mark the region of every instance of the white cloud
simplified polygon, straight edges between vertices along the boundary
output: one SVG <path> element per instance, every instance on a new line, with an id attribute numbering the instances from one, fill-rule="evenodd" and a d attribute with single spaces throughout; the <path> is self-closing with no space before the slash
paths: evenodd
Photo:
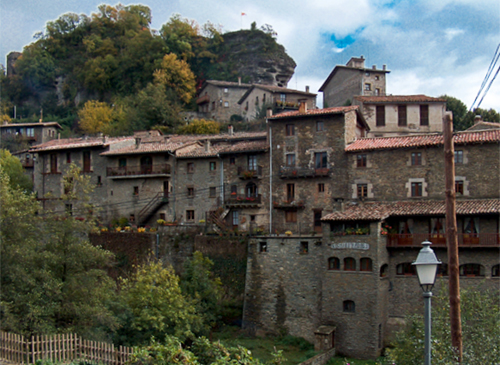
<path id="1" fill-rule="evenodd" d="M 450 41 L 457 36 L 463 34 L 464 32 L 464 30 L 452 28 L 449 28 L 444 30 L 445 36 L 448 41 Z"/>

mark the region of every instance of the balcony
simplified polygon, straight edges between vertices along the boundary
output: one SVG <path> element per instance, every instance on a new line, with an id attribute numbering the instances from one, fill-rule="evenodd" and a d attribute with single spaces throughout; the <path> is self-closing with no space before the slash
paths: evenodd
<path id="1" fill-rule="evenodd" d="M 304 209 L 305 207 L 304 201 L 300 200 L 292 200 L 288 199 L 290 200 L 279 201 L 275 201 L 274 200 L 273 205 L 275 209 L 289 210 L 293 210 Z"/>
<path id="2" fill-rule="evenodd" d="M 331 172 L 331 168 L 319 168 L 315 169 L 315 168 L 286 167 L 281 166 L 280 169 L 280 178 L 301 178 L 328 177 Z"/>
<path id="3" fill-rule="evenodd" d="M 158 164 L 154 165 L 131 166 L 115 167 L 107 167 L 107 177 L 114 179 L 122 179 L 144 177 L 166 177 L 170 176 L 171 168 L 169 164 Z"/>
<path id="4" fill-rule="evenodd" d="M 33 168 L 34 166 L 34 161 L 32 160 L 22 160 L 21 162 L 23 167 L 26 168 Z"/>
<path id="5" fill-rule="evenodd" d="M 421 243 L 426 240 L 432 241 L 433 247 L 446 247 L 446 236 L 426 233 L 420 234 L 387 234 L 387 247 L 422 247 Z M 458 243 L 459 247 L 500 247 L 500 235 L 497 233 L 480 233 L 478 234 L 458 234 Z"/>
<path id="6" fill-rule="evenodd" d="M 261 194 L 248 196 L 243 194 L 235 194 L 233 193 L 226 197 L 225 201 L 225 205 L 232 208 L 241 207 L 258 207 L 262 202 Z"/>
<path id="7" fill-rule="evenodd" d="M 210 102 L 210 98 L 209 95 L 204 95 L 200 97 L 196 100 L 196 102 L 198 105 L 206 103 L 209 103 Z"/>
<path id="8" fill-rule="evenodd" d="M 261 179 L 262 177 L 262 166 L 258 166 L 256 169 L 250 170 L 240 166 L 239 168 L 238 166 L 238 177 L 241 179 Z"/>

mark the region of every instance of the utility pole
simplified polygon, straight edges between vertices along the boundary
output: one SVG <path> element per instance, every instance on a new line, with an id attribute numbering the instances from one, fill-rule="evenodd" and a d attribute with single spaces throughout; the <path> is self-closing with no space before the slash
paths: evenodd
<path id="1" fill-rule="evenodd" d="M 459 260 L 457 233 L 456 212 L 455 172 L 453 134 L 453 117 L 451 112 L 446 112 L 443 122 L 444 152 L 445 158 L 445 184 L 446 206 L 446 230 L 448 258 L 449 295 L 450 311 L 451 336 L 452 346 L 456 353 L 461 364 L 463 354 L 462 345 L 461 313 L 460 308 Z"/>

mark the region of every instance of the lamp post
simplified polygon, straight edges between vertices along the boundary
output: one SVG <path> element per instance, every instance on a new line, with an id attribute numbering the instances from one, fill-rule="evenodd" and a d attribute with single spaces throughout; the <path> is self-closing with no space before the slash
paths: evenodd
<path id="1" fill-rule="evenodd" d="M 437 268 L 441 261 L 437 260 L 433 250 L 429 247 L 432 243 L 428 241 L 422 242 L 423 247 L 418 254 L 417 259 L 412 265 L 415 265 L 420 285 L 423 291 L 425 311 L 425 360 L 424 365 L 431 365 L 431 301 L 432 293 L 431 291 L 435 283 Z"/>

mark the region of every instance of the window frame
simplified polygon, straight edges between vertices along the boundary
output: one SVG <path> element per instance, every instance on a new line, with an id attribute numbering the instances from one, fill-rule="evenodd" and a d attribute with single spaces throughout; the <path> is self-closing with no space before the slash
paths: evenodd
<path id="1" fill-rule="evenodd" d="M 367 167 L 367 155 L 365 154 L 357 154 L 356 161 L 356 167 L 359 168 L 363 168 Z"/>
<path id="2" fill-rule="evenodd" d="M 376 126 L 379 127 L 385 127 L 386 123 L 385 112 L 385 105 L 377 105 L 376 108 Z"/>
<path id="3" fill-rule="evenodd" d="M 217 166 L 216 161 L 210 161 L 209 164 L 209 170 L 210 172 L 217 171 Z"/>
<path id="4" fill-rule="evenodd" d="M 371 258 L 365 257 L 360 259 L 360 271 L 365 272 L 372 272 L 373 270 L 373 262 Z"/>
<path id="5" fill-rule="evenodd" d="M 423 182 L 411 182 L 411 197 L 422 197 L 423 195 Z"/>
<path id="6" fill-rule="evenodd" d="M 357 187 L 357 198 L 367 198 L 368 194 L 368 184 L 364 183 L 360 183 L 362 184 L 357 184 L 356 189 Z"/>
<path id="7" fill-rule="evenodd" d="M 422 152 L 412 152 L 411 155 L 411 165 L 414 166 L 421 166 L 422 164 Z"/>
<path id="8" fill-rule="evenodd" d="M 295 136 L 295 124 L 286 124 L 286 136 Z"/>
<path id="9" fill-rule="evenodd" d="M 352 257 L 347 257 L 343 259 L 344 265 L 344 270 L 342 271 L 356 271 L 356 260 Z"/>
<path id="10" fill-rule="evenodd" d="M 315 160 L 315 167 L 316 169 L 320 169 L 327 168 L 328 166 L 328 159 L 327 152 L 315 152 L 314 156 Z"/>
<path id="11" fill-rule="evenodd" d="M 318 193 L 324 193 L 325 191 L 325 184 L 323 183 L 318 183 Z"/>
<path id="12" fill-rule="evenodd" d="M 346 313 L 355 313 L 355 302 L 351 300 L 346 300 L 344 301 L 343 302 L 343 312 Z"/>
<path id="13" fill-rule="evenodd" d="M 190 210 L 186 210 L 186 222 L 194 222 L 195 220 L 195 210 L 189 209 Z"/>
<path id="14" fill-rule="evenodd" d="M 455 150 L 454 153 L 454 163 L 457 164 L 463 164 L 464 162 L 464 155 L 463 150 Z"/>
<path id="15" fill-rule="evenodd" d="M 324 121 L 320 120 L 321 121 L 316 121 L 316 131 L 318 132 L 326 130 L 324 128 Z"/>
<path id="16" fill-rule="evenodd" d="M 186 170 L 187 168 L 187 173 L 194 173 L 195 167 L 194 163 L 192 162 L 188 162 L 187 165 Z"/>
<path id="17" fill-rule="evenodd" d="M 429 126 L 429 105 L 427 104 L 422 104 L 424 105 L 420 105 L 420 125 L 423 126 Z"/>
<path id="18" fill-rule="evenodd" d="M 296 223 L 297 221 L 297 211 L 295 210 L 286 210 L 285 213 L 285 222 L 288 223 Z"/>
<path id="19" fill-rule="evenodd" d="M 286 156 L 286 166 L 289 167 L 295 167 L 296 165 L 296 157 L 295 153 L 287 153 Z"/>
<path id="20" fill-rule="evenodd" d="M 405 105 L 399 105 L 397 106 L 398 110 L 398 127 L 407 127 L 407 106 Z"/>
<path id="21" fill-rule="evenodd" d="M 329 258 L 328 259 L 328 270 L 336 271 L 340 271 L 340 259 L 336 257 L 331 257 Z"/>

